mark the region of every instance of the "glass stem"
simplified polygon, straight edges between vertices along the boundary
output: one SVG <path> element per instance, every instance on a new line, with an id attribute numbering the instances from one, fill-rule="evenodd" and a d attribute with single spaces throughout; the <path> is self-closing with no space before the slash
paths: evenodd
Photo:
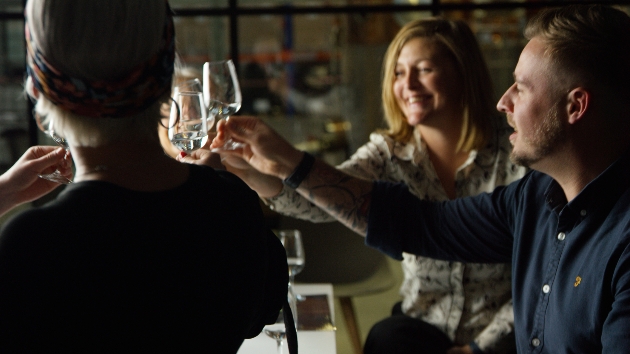
<path id="1" fill-rule="evenodd" d="M 295 276 L 291 271 L 289 275 L 290 276 L 289 283 L 289 291 L 290 293 L 296 301 L 303 301 L 304 299 L 304 297 L 298 294 L 295 294 L 294 289 L 293 291 L 294 279 Z"/>
<path id="2" fill-rule="evenodd" d="M 283 340 L 277 340 L 277 353 L 279 354 L 283 354 L 283 348 L 282 346 Z"/>
<path id="3" fill-rule="evenodd" d="M 293 292 L 294 276 L 293 272 L 290 272 L 289 277 L 289 285 L 288 283 L 289 291 L 292 292 Z"/>
<path id="4" fill-rule="evenodd" d="M 289 305 L 291 309 L 296 329 L 298 328 L 298 319 L 297 302 L 298 300 L 293 288 L 293 275 L 290 274 L 290 278 L 288 286 L 288 299 Z"/>

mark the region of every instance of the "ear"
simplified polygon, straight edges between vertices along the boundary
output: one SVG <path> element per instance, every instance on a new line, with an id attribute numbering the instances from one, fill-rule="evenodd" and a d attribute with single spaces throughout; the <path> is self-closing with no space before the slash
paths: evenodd
<path id="1" fill-rule="evenodd" d="M 591 95 L 589 91 L 582 87 L 578 87 L 571 90 L 567 95 L 567 110 L 568 120 L 569 124 L 573 124 L 577 122 L 584 117 L 586 112 L 590 107 L 590 103 Z"/>

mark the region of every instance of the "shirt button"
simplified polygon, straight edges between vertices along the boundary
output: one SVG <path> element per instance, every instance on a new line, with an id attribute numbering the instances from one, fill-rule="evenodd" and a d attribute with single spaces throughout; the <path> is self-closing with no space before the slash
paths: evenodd
<path id="1" fill-rule="evenodd" d="M 560 232 L 557 236 L 557 239 L 561 241 L 563 241 L 564 240 L 566 235 L 565 234 L 564 232 Z"/>
<path id="2" fill-rule="evenodd" d="M 581 210 L 580 213 L 581 216 L 586 216 L 587 212 L 586 210 Z"/>
<path id="3" fill-rule="evenodd" d="M 550 286 L 547 284 L 545 284 L 542 289 L 543 292 L 545 293 L 549 293 L 550 291 Z"/>
<path id="4" fill-rule="evenodd" d="M 534 347 L 538 347 L 540 344 L 540 340 L 537 338 L 533 338 L 531 342 L 531 343 Z"/>

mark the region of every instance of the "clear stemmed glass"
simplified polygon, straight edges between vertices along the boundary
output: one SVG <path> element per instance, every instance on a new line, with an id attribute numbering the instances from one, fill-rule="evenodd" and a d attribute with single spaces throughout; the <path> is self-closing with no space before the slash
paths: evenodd
<path id="1" fill-rule="evenodd" d="M 194 92 L 203 93 L 203 86 L 201 82 L 197 77 L 193 79 L 187 80 L 178 84 L 174 88 L 173 95 L 176 96 L 180 92 Z M 214 124 L 215 120 L 214 115 L 207 113 L 207 129 L 210 130 Z M 206 103 L 204 99 L 204 105 L 206 109 L 210 109 Z"/>
<path id="2" fill-rule="evenodd" d="M 196 78 L 188 80 L 187 80 L 176 85 L 174 88 L 180 92 L 203 92 L 203 88 L 202 84 L 200 80 Z"/>
<path id="3" fill-rule="evenodd" d="M 48 124 L 48 129 L 45 128 L 40 120 L 39 116 L 35 114 L 37 125 L 47 136 L 51 137 L 56 144 L 62 147 L 66 150 L 66 154 L 63 159 L 69 159 L 69 146 L 66 140 L 55 133 L 52 124 L 52 120 Z M 63 184 L 69 184 L 73 182 L 61 173 L 57 168 L 55 171 L 49 174 L 43 174 L 37 175 L 41 178 L 58 183 Z"/>
<path id="4" fill-rule="evenodd" d="M 284 320 L 284 312 L 285 311 L 281 310 L 277 319 L 275 323 L 266 325 L 263 329 L 263 332 L 268 336 L 276 340 L 277 348 L 277 354 L 283 354 L 283 343 L 286 336 L 286 326 Z"/>
<path id="5" fill-rule="evenodd" d="M 295 275 L 299 274 L 303 270 L 305 262 L 305 257 L 302 239 L 300 230 L 292 229 L 290 230 L 280 230 L 278 233 L 280 240 L 286 250 L 289 276 L 289 294 L 298 301 L 303 299 L 299 294 L 295 294 L 294 289 L 294 281 Z M 297 314 L 297 308 L 292 308 L 294 314 Z"/>
<path id="6" fill-rule="evenodd" d="M 227 60 L 223 61 L 207 62 L 203 64 L 203 85 L 204 101 L 210 112 L 211 116 L 216 117 L 215 119 L 227 119 L 241 108 L 242 98 L 236 70 L 232 60 Z M 245 144 L 228 139 L 222 147 L 213 149 L 214 150 L 233 150 L 243 147 Z"/>
<path id="7" fill-rule="evenodd" d="M 171 109 L 168 127 L 168 137 L 172 144 L 180 150 L 188 153 L 198 149 L 205 145 L 208 140 L 207 127 L 207 112 L 203 100 L 203 96 L 201 92 L 194 92 L 187 91 L 175 93 Z"/>

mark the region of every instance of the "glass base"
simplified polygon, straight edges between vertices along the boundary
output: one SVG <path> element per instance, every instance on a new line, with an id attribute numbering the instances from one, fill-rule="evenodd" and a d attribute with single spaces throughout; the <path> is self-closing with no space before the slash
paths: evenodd
<path id="1" fill-rule="evenodd" d="M 38 177 L 54 182 L 62 184 L 69 184 L 74 183 L 69 179 L 57 171 L 53 172 L 53 173 L 45 175 L 38 175 Z"/>
<path id="2" fill-rule="evenodd" d="M 211 149 L 211 152 L 217 152 L 229 150 L 234 150 L 242 148 L 246 146 L 246 145 L 247 144 L 234 141 L 230 139 L 225 142 L 223 146 L 216 148 Z"/>

